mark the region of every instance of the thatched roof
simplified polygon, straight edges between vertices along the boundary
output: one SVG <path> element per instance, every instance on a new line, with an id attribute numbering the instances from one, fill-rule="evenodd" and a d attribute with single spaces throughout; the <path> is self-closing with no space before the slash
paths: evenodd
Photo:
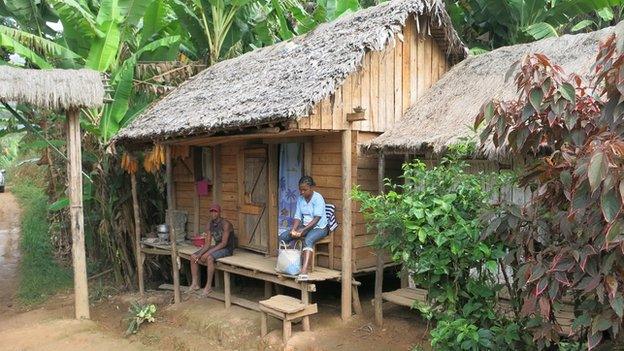
<path id="1" fill-rule="evenodd" d="M 617 26 L 586 34 L 570 35 L 546 39 L 531 43 L 500 48 L 488 53 L 470 57 L 455 66 L 448 72 L 424 95 L 407 111 L 402 122 L 371 141 L 368 147 L 374 149 L 383 149 L 387 151 L 419 153 L 430 151 L 437 153 L 444 151 L 445 147 L 463 138 L 475 136 L 474 132 L 470 129 L 483 104 L 494 98 L 505 100 L 515 98 L 517 94 L 514 78 L 519 69 L 518 64 L 510 71 L 513 64 L 529 53 L 543 53 L 567 72 L 588 76 L 597 54 L 599 42 L 619 28 L 624 28 L 624 22 Z M 485 145 L 483 156 L 495 158 L 501 156 L 494 153 L 493 145 Z"/>
<path id="2" fill-rule="evenodd" d="M 47 109 L 91 108 L 102 107 L 105 93 L 100 73 L 88 69 L 72 70 L 59 69 L 47 70 L 24 69 L 5 66 L 0 66 L 0 101 L 24 103 Z"/>
<path id="3" fill-rule="evenodd" d="M 117 135 L 116 140 L 126 140 L 143 141 L 209 133 L 230 128 L 246 127 L 290 120 L 308 116 L 315 104 L 335 91 L 349 74 L 361 67 L 365 53 L 372 50 L 382 51 L 388 43 L 392 42 L 410 15 L 428 16 L 419 18 L 419 31 L 433 36 L 447 53 L 457 59 L 463 59 L 466 54 L 465 48 L 452 26 L 441 0 L 394 0 L 344 16 L 333 22 L 320 25 L 310 33 L 221 62 L 203 71 L 153 105 Z"/>

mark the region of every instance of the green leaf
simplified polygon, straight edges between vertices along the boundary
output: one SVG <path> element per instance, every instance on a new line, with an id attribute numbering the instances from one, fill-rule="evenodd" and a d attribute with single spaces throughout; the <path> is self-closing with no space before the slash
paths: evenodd
<path id="1" fill-rule="evenodd" d="M 40 55 L 47 56 L 51 56 L 61 58 L 69 58 L 73 59 L 81 57 L 69 49 L 50 40 L 16 29 L 0 25 L 0 33 L 4 34 L 10 37 L 36 52 Z"/>
<path id="2" fill-rule="evenodd" d="M 617 216 L 620 210 L 621 206 L 621 200 L 619 195 L 616 190 L 612 188 L 605 192 L 601 193 L 601 209 L 605 220 L 609 223 L 613 222 Z"/>
<path id="3" fill-rule="evenodd" d="M 617 293 L 617 295 L 615 298 L 610 300 L 610 304 L 617 316 L 621 318 L 624 317 L 624 299 L 621 294 L 622 293 Z"/>
<path id="4" fill-rule="evenodd" d="M 24 58 L 38 67 L 42 69 L 50 69 L 54 67 L 43 58 L 33 51 L 11 37 L 1 32 L 0 33 L 0 47 L 4 48 L 10 52 L 16 53 Z"/>
<path id="5" fill-rule="evenodd" d="M 603 21 L 609 22 L 613 20 L 614 16 L 614 14 L 611 8 L 609 7 L 604 7 L 604 8 L 597 10 L 596 13 Z"/>
<path id="6" fill-rule="evenodd" d="M 421 243 L 425 243 L 427 236 L 427 235 L 426 231 L 421 228 L 418 231 L 418 238 Z"/>
<path id="7" fill-rule="evenodd" d="M 105 23 L 112 22 L 118 23 L 121 22 L 120 11 L 118 4 L 118 0 L 100 0 L 100 7 L 96 18 L 96 22 L 100 25 L 105 25 Z"/>
<path id="8" fill-rule="evenodd" d="M 124 22 L 131 25 L 137 25 L 140 19 L 145 15 L 146 11 L 154 2 L 154 0 L 119 0 L 118 4 L 120 13 L 123 18 L 124 16 Z M 157 1 L 159 5 L 163 5 L 161 1 Z"/>
<path id="9" fill-rule="evenodd" d="M 591 158 L 588 170 L 588 178 L 592 192 L 596 190 L 601 183 L 603 178 L 603 176 L 606 170 L 606 166 L 604 160 L 604 154 L 602 151 L 598 151 Z"/>
<path id="10" fill-rule="evenodd" d="M 490 260 L 486 262 L 485 265 L 488 270 L 493 273 L 497 273 L 498 269 L 498 266 L 496 261 Z"/>
<path id="11" fill-rule="evenodd" d="M 540 89 L 536 88 L 530 91 L 529 100 L 531 104 L 534 108 L 537 111 L 541 111 L 542 109 L 541 105 L 543 100 L 543 91 Z"/>
<path id="12" fill-rule="evenodd" d="M 102 27 L 104 30 L 104 36 L 96 39 L 92 45 L 87 59 L 86 66 L 92 69 L 102 72 L 107 71 L 115 59 L 118 52 L 121 38 L 121 33 L 118 24 L 113 21 L 105 22 Z"/>
<path id="13" fill-rule="evenodd" d="M 48 206 L 48 209 L 53 212 L 59 211 L 69 206 L 69 199 L 66 197 L 62 197 L 57 200 L 57 201 L 53 203 Z"/>
<path id="14" fill-rule="evenodd" d="M 563 83 L 561 87 L 560 92 L 565 99 L 573 103 L 575 103 L 576 93 L 575 89 L 571 84 L 567 83 Z"/>
<path id="15" fill-rule="evenodd" d="M 582 30 L 594 24 L 594 21 L 586 19 L 579 22 L 571 28 L 571 32 L 577 32 Z"/>
<path id="16" fill-rule="evenodd" d="M 177 17 L 180 23 L 187 33 L 189 33 L 192 42 L 195 47 L 196 53 L 199 57 L 205 55 L 208 50 L 208 39 L 205 32 L 206 28 L 203 27 L 202 23 L 191 8 L 185 4 L 182 0 L 171 0 L 171 6 Z"/>
<path id="17" fill-rule="evenodd" d="M 539 40 L 550 37 L 557 37 L 558 35 L 557 31 L 551 24 L 544 22 L 538 22 L 540 23 L 535 23 L 523 29 L 525 33 L 526 33 L 534 39 Z"/>
<path id="18" fill-rule="evenodd" d="M 271 0 L 271 4 L 272 3 L 278 19 L 278 25 L 279 23 L 278 29 L 280 36 L 282 40 L 287 40 L 293 37 L 293 34 L 290 29 L 287 21 L 284 14 L 284 10 L 280 1 L 276 0 Z"/>

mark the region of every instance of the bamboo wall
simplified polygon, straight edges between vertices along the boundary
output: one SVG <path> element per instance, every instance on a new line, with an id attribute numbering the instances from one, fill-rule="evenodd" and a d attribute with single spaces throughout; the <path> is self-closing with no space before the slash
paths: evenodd
<path id="1" fill-rule="evenodd" d="M 353 123 L 353 130 L 373 132 L 383 132 L 402 118 L 404 112 L 434 83 L 451 67 L 443 52 L 431 37 L 417 34 L 415 21 L 410 17 L 402 33 L 402 40 L 398 39 L 388 45 L 385 50 L 378 52 L 369 52 L 365 56 L 362 68 L 349 76 L 343 84 L 330 96 L 322 101 L 315 107 L 311 116 L 299 120 L 296 128 L 319 130 L 342 130 L 347 129 L 346 114 L 353 112 L 353 108 L 360 106 L 365 109 L 366 120 Z"/>

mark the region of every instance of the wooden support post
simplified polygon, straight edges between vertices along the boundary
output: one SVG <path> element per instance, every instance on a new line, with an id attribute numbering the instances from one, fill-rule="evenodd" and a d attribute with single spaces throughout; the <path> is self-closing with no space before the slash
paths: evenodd
<path id="1" fill-rule="evenodd" d="M 82 177 L 81 139 L 79 111 L 75 109 L 72 109 L 67 112 L 67 143 L 69 187 L 71 232 L 72 236 L 72 256 L 74 275 L 75 309 L 75 315 L 77 319 L 90 319 L 86 265 L 86 259 L 84 235 L 84 225 Z"/>
<path id="2" fill-rule="evenodd" d="M 283 320 L 283 343 L 286 344 L 289 339 L 290 339 L 292 331 L 292 322 L 288 320 Z"/>
<path id="3" fill-rule="evenodd" d="M 278 144 L 269 144 L 268 149 L 268 215 L 269 227 L 268 234 L 269 232 L 268 245 L 268 256 L 276 256 L 278 248 L 278 216 L 279 218 L 278 209 L 278 202 L 279 170 L 278 166 L 279 158 Z"/>
<path id="4" fill-rule="evenodd" d="M 401 288 L 405 288 L 409 286 L 408 272 L 407 271 L 404 266 L 403 266 L 400 273 L 400 286 Z M 410 162 L 410 156 L 407 152 L 404 155 L 404 163 L 406 163 L 406 164 Z M 404 179 L 404 184 L 406 180 L 407 179 Z"/>
<path id="5" fill-rule="evenodd" d="M 196 235 L 201 234 L 200 227 L 200 200 L 199 195 L 197 191 L 196 182 L 198 178 L 198 174 L 195 174 L 196 167 L 193 167 L 193 188 L 192 192 L 193 204 L 193 236 Z M 196 157 L 195 153 L 200 152 L 201 148 L 192 148 L 192 158 L 194 161 Z"/>
<path id="6" fill-rule="evenodd" d="M 361 315 L 364 313 L 363 312 L 359 296 L 359 293 L 358 286 L 354 284 L 352 289 L 352 299 L 353 309 L 355 314 Z"/>
<path id="7" fill-rule="evenodd" d="M 171 145 L 165 145 L 166 157 L 166 172 L 167 194 L 168 215 L 166 220 L 168 224 L 169 230 L 171 248 L 172 270 L 174 285 L 174 303 L 179 304 L 181 300 L 180 297 L 180 285 L 179 276 L 178 257 L 176 235 L 172 216 L 173 216 L 174 205 L 173 170 L 172 166 Z"/>
<path id="8" fill-rule="evenodd" d="M 226 271 L 223 272 L 224 276 L 224 300 L 226 309 L 229 309 L 231 306 L 231 288 L 230 273 Z"/>
<path id="9" fill-rule="evenodd" d="M 301 296 L 302 303 L 307 306 L 308 304 L 309 306 L 310 298 L 310 292 L 309 294 L 307 283 L 302 283 Z M 307 315 L 303 317 L 302 322 L 303 330 L 306 331 L 310 331 L 310 322 L 309 315 L 308 317 Z"/>
<path id="10" fill-rule="evenodd" d="M 216 289 L 219 289 L 223 287 L 223 272 L 219 270 L 215 270 L 214 275 L 214 285 Z"/>
<path id="11" fill-rule="evenodd" d="M 271 297 L 272 295 L 272 282 L 268 281 L 265 281 L 264 284 L 264 297 L 267 299 Z"/>
<path id="12" fill-rule="evenodd" d="M 352 261 L 352 215 L 351 196 L 350 196 L 352 185 L 352 137 L 351 124 L 348 123 L 347 129 L 342 132 L 342 184 L 343 192 L 342 197 L 343 201 L 342 216 L 343 214 L 342 227 L 342 247 L 341 298 L 341 316 L 343 321 L 350 320 L 352 313 L 352 274 L 353 270 Z"/>
<path id="13" fill-rule="evenodd" d="M 268 317 L 267 313 L 263 311 L 260 311 L 261 315 L 261 336 L 263 337 L 267 335 L 268 331 L 268 325 L 267 321 Z"/>
<path id="14" fill-rule="evenodd" d="M 141 247 L 141 242 L 140 244 L 141 236 L 140 209 L 139 208 L 137 186 L 136 176 L 135 172 L 130 174 L 131 180 L 131 187 L 133 203 L 134 218 L 135 230 L 135 254 L 137 269 L 138 286 L 141 298 L 145 297 L 144 296 L 144 288 L 143 263 Z"/>
<path id="15" fill-rule="evenodd" d="M 378 326 L 382 326 L 383 322 L 382 299 L 382 292 L 384 268 L 383 249 L 376 249 L 376 263 L 375 280 L 374 297 L 375 321 Z M 385 156 L 382 150 L 379 155 L 378 164 L 378 190 L 379 194 L 384 194 L 385 160 Z M 383 233 L 379 231 L 378 235 L 383 235 Z"/>

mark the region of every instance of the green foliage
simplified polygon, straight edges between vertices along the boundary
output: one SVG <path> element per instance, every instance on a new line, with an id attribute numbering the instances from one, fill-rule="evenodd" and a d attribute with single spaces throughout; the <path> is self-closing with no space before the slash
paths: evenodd
<path id="1" fill-rule="evenodd" d="M 156 306 L 152 304 L 141 304 L 133 300 L 129 309 L 129 315 L 125 318 L 128 322 L 128 326 L 125 333 L 126 336 L 137 333 L 141 324 L 145 322 L 153 323 L 155 320 Z"/>
<path id="2" fill-rule="evenodd" d="M 21 231 L 20 246 L 21 256 L 19 269 L 20 277 L 18 296 L 20 302 L 26 305 L 33 305 L 41 302 L 48 296 L 72 286 L 71 274 L 69 270 L 62 267 L 55 260 L 50 240 L 49 227 L 47 216 L 47 197 L 42 189 L 32 180 L 27 177 L 18 177 L 17 179 L 9 178 L 12 183 L 12 192 L 17 198 L 21 207 Z"/>
<path id="3" fill-rule="evenodd" d="M 509 348 L 520 341 L 517 325 L 508 323 L 496 310 L 497 294 L 502 287 L 497 281 L 499 261 L 504 255 L 505 248 L 502 242 L 482 237 L 484 226 L 479 219 L 480 212 L 489 207 L 491 193 L 485 188 L 490 176 L 466 173 L 467 163 L 453 158 L 444 158 L 439 165 L 428 168 L 423 162 L 417 160 L 403 166 L 403 184 L 395 184 L 386 180 L 387 193 L 377 196 L 355 189 L 352 197 L 361 203 L 361 208 L 371 228 L 384 234 L 375 238 L 376 245 L 389 251 L 394 261 L 402 263 L 410 272 L 416 286 L 428 290 L 427 307 L 420 306 L 421 312 L 438 323 L 432 333 L 432 346 L 437 349 L 454 350 L 466 349 L 475 350 Z M 451 153 L 457 156 L 472 149 L 471 145 L 452 148 Z"/>
<path id="4" fill-rule="evenodd" d="M 470 47 L 476 47 L 489 50 L 503 46 L 529 42 L 570 32 L 585 30 L 594 30 L 616 24 L 615 13 L 621 14 L 624 1 L 618 0 L 446 0 L 447 7 L 454 25 L 462 38 Z M 479 50 L 474 52 L 479 53 L 483 51 Z"/>

